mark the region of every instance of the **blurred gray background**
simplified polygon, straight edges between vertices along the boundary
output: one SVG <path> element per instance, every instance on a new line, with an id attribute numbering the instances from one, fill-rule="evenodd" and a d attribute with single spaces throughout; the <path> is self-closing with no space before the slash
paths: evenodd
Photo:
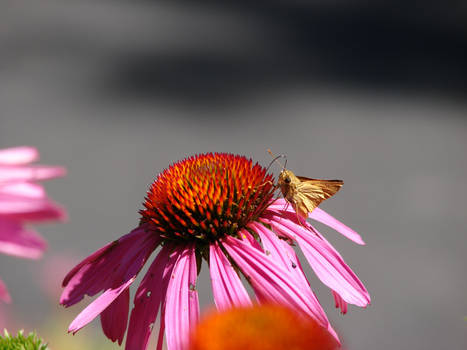
<path id="1" fill-rule="evenodd" d="M 69 224 L 39 226 L 51 248 L 37 264 L 0 255 L 0 273 L 15 299 L 8 311 L 29 328 L 40 327 L 44 320 L 66 312 L 57 306 L 58 300 L 45 294 L 43 283 L 57 289 L 64 272 L 56 272 L 67 268 L 104 244 L 128 232 L 137 225 L 143 196 L 154 177 L 171 163 L 194 153 L 215 151 L 244 154 L 265 165 L 271 160 L 265 149 L 288 155 L 288 166 L 298 174 L 310 177 L 343 178 L 346 184 L 340 194 L 323 204 L 323 208 L 362 234 L 367 245 L 361 248 L 332 231 L 319 226 L 365 283 L 372 296 L 372 305 L 365 310 L 352 307 L 344 317 L 334 309 L 331 294 L 313 278 L 313 286 L 349 350 L 401 349 L 467 349 L 466 207 L 467 189 L 467 99 L 467 5 L 462 1 L 424 3 L 422 7 L 411 1 L 376 2 L 369 6 L 366 1 L 256 1 L 163 1 L 20 0 L 0 2 L 0 147 L 28 144 L 39 147 L 43 163 L 65 165 L 70 175 L 46 184 L 51 196 L 69 209 Z M 211 302 L 209 277 L 203 272 L 200 285 L 201 302 L 207 307 Z M 60 332 L 87 303 L 82 303 L 64 316 Z M 74 339 L 99 332 L 96 325 L 80 332 Z"/>

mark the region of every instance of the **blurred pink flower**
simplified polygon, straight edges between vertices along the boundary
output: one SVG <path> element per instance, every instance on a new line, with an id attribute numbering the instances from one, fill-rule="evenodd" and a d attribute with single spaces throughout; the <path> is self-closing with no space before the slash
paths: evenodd
<path id="1" fill-rule="evenodd" d="M 49 297 L 51 301 L 56 301 L 60 296 L 62 291 L 61 286 L 61 281 L 63 277 L 74 265 L 77 259 L 78 259 L 75 252 L 63 250 L 59 252 L 50 252 L 47 254 L 47 258 L 42 260 L 41 263 L 31 267 L 32 272 L 36 277 L 38 283 L 43 293 Z"/>
<path id="2" fill-rule="evenodd" d="M 284 205 L 284 200 L 274 200 L 273 178 L 264 168 L 241 156 L 215 153 L 195 156 L 176 163 L 160 174 L 148 191 L 140 224 L 136 229 L 103 247 L 85 259 L 69 272 L 63 282 L 64 289 L 60 302 L 68 307 L 82 300 L 86 294 L 92 296 L 103 290 L 103 293 L 81 312 L 69 326 L 69 331 L 75 333 L 99 315 L 104 333 L 108 338 L 121 344 L 127 328 L 130 296 L 129 288 L 151 254 L 158 246 L 162 247 L 144 277 L 136 292 L 129 321 L 126 345 L 127 350 L 141 350 L 147 348 L 150 335 L 160 309 L 161 318 L 157 349 L 161 349 L 165 331 L 169 350 L 185 350 L 189 335 L 199 318 L 198 294 L 196 285 L 198 272 L 203 258 L 208 261 L 215 304 L 220 311 L 235 306 L 251 305 L 251 300 L 239 276 L 240 271 L 252 287 L 259 302 L 278 303 L 311 317 L 337 338 L 322 308 L 310 286 L 291 243 L 297 243 L 316 274 L 338 297 L 342 306 L 350 303 L 363 307 L 369 305 L 370 299 L 367 290 L 339 254 L 319 232 L 306 222 L 297 222 L 297 215 Z M 311 214 L 311 218 L 328 225 L 359 244 L 364 244 L 358 234 L 321 210 L 316 208 Z"/>
<path id="3" fill-rule="evenodd" d="M 35 166 L 28 164 L 38 159 L 38 151 L 34 148 L 25 146 L 0 150 L 0 253 L 31 259 L 39 258 L 46 247 L 46 242 L 37 232 L 25 225 L 29 223 L 41 222 L 53 220 L 62 220 L 67 216 L 63 209 L 48 198 L 43 187 L 35 182 L 62 176 L 66 173 L 63 167 Z M 4 284 L 0 279 L 0 300 L 10 302 L 10 297 Z"/>

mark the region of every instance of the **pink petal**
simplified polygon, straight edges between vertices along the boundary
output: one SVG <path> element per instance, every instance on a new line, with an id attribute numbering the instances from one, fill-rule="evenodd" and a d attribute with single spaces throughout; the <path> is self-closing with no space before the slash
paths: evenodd
<path id="1" fill-rule="evenodd" d="M 0 150 L 0 164 L 17 165 L 22 164 L 26 164 L 34 161 L 38 159 L 39 154 L 36 148 L 32 147 L 24 146 L 20 146 L 22 147 L 17 147 L 4 149 Z"/>
<path id="2" fill-rule="evenodd" d="M 341 298 L 339 294 L 334 291 L 332 291 L 332 293 L 334 297 L 335 302 L 335 306 L 336 308 L 340 308 L 342 314 L 346 314 L 348 310 L 347 305 L 347 303 Z"/>
<path id="3" fill-rule="evenodd" d="M 162 350 L 163 348 L 163 343 L 165 328 L 165 301 L 161 309 L 160 325 L 157 343 L 156 350 Z"/>
<path id="4" fill-rule="evenodd" d="M 116 287 L 124 283 L 135 276 L 140 270 L 149 256 L 160 242 L 161 238 L 154 231 L 148 231 L 146 226 L 140 226 L 128 234 L 115 241 L 108 244 L 84 260 L 69 272 L 63 282 L 64 290 L 60 299 L 60 303 L 66 306 L 72 305 L 83 299 L 84 295 L 92 296 L 102 290 Z"/>
<path id="5" fill-rule="evenodd" d="M 313 316 L 322 326 L 327 327 L 329 322 L 325 313 L 316 297 L 312 291 L 308 282 L 302 270 L 293 248 L 285 241 L 280 239 L 271 231 L 261 224 L 254 222 L 248 226 L 251 228 L 259 235 L 263 244 L 266 255 L 287 270 L 290 278 L 294 279 L 297 284 L 301 286 L 303 292 L 310 301 L 309 307 L 312 310 Z"/>
<path id="6" fill-rule="evenodd" d="M 314 311 L 310 306 L 312 302 L 301 286 L 295 280 L 290 278 L 288 271 L 274 261 L 270 259 L 263 253 L 242 241 L 228 235 L 223 241 L 223 246 L 231 257 L 243 272 L 255 291 L 260 300 L 270 302 L 275 302 L 290 307 L 299 312 L 303 312 L 316 319 L 318 318 Z"/>
<path id="7" fill-rule="evenodd" d="M 128 317 L 129 307 L 129 299 L 130 297 L 129 288 L 126 288 L 101 314 L 101 323 L 104 334 L 113 342 L 118 341 L 118 344 L 121 345 L 126 330 Z"/>
<path id="8" fill-rule="evenodd" d="M 22 182 L 16 183 L 14 182 L 0 185 L 0 215 L 7 216 L 11 219 L 27 221 L 66 220 L 66 211 L 49 199 L 46 194 L 42 186 L 35 184 Z"/>
<path id="9" fill-rule="evenodd" d="M 292 209 L 290 203 L 283 198 L 278 198 L 271 202 L 271 203 L 268 207 L 269 210 L 279 211 L 283 212 L 282 211 L 294 212 L 294 211 L 293 207 Z"/>
<path id="10" fill-rule="evenodd" d="M 47 243 L 38 233 L 31 229 L 26 229 L 17 221 L 0 218 L 0 252 L 10 255 L 21 257 L 23 258 L 36 259 L 42 256 L 43 251 L 47 248 Z"/>
<path id="11" fill-rule="evenodd" d="M 3 184 L 0 188 L 0 194 L 7 194 L 23 198 L 36 199 L 43 199 L 47 197 L 44 189 L 41 185 L 33 183 L 23 182 L 18 183 L 13 183 Z"/>
<path id="12" fill-rule="evenodd" d="M 75 333 L 85 326 L 100 314 L 130 286 L 134 282 L 135 277 L 133 277 L 125 282 L 125 283 L 115 288 L 108 289 L 102 294 L 83 310 L 81 312 L 72 322 L 67 331 Z"/>
<path id="13" fill-rule="evenodd" d="M 325 242 L 328 247 L 333 250 L 334 254 L 338 255 L 342 259 L 341 255 L 329 242 L 314 226 L 310 225 L 307 221 L 303 220 L 298 221 L 295 212 L 288 212 L 280 214 L 276 212 L 270 211 L 268 209 L 263 217 L 265 222 L 269 219 L 272 219 L 282 224 L 282 220 L 290 220 L 288 221 L 299 225 L 303 229 L 309 232 L 306 234 L 313 234 L 318 237 Z"/>
<path id="14" fill-rule="evenodd" d="M 57 221 L 65 222 L 68 218 L 66 210 L 61 207 L 53 202 L 48 202 L 33 211 L 25 212 L 14 212 L 16 213 L 3 214 L 3 216 L 9 219 L 13 220 L 38 223 L 39 222 Z"/>
<path id="15" fill-rule="evenodd" d="M 241 229 L 239 232 L 239 238 L 243 240 L 244 242 L 257 249 L 261 251 L 263 251 L 263 248 L 257 240 L 253 237 L 251 233 L 244 229 Z"/>
<path id="16" fill-rule="evenodd" d="M 151 265 L 141 283 L 135 295 L 134 304 L 135 305 L 131 313 L 130 321 L 125 349 L 129 350 L 134 349 L 138 349 L 142 350 L 147 348 L 150 335 L 160 307 L 164 300 L 172 271 L 179 254 L 177 250 L 170 255 L 171 247 L 166 244 L 161 250 L 154 261 Z"/>
<path id="17" fill-rule="evenodd" d="M 334 229 L 349 239 L 360 245 L 365 245 L 365 243 L 359 234 L 353 230 L 318 207 L 313 210 L 309 215 L 309 218 L 313 219 L 322 223 Z M 268 207 L 268 211 L 270 211 L 277 215 L 282 217 L 284 213 L 291 213 L 295 214 L 295 210 L 293 208 L 284 198 L 279 198 Z M 295 217 L 292 221 L 296 221 Z"/>
<path id="18" fill-rule="evenodd" d="M 0 193 L 0 215 L 6 215 L 13 214 L 36 211 L 43 209 L 46 204 L 45 200 L 39 199 L 33 199 Z"/>
<path id="19" fill-rule="evenodd" d="M 298 260 L 292 247 L 283 239 L 279 239 L 275 233 L 271 231 L 263 225 L 254 221 L 248 227 L 255 231 L 259 236 L 263 245 L 265 254 L 271 258 L 277 263 L 283 266 L 291 275 L 294 279 L 306 289 L 310 288 L 309 284 L 305 276 L 301 270 L 296 268 L 299 266 L 297 264 Z"/>
<path id="20" fill-rule="evenodd" d="M 272 220 L 266 219 L 261 219 L 270 224 L 282 234 L 289 238 L 298 242 L 308 261 L 316 274 L 325 285 L 339 293 L 344 300 L 349 303 L 364 307 L 368 305 L 370 301 L 369 295 L 366 289 L 358 278 L 329 243 L 320 238 L 317 232 L 312 232 L 289 220 L 272 216 Z"/>
<path id="21" fill-rule="evenodd" d="M 176 248 L 181 250 L 181 254 L 176 263 L 168 286 L 166 299 L 165 314 L 167 345 L 168 350 L 184 350 L 187 345 L 190 333 L 198 321 L 199 315 L 199 309 L 198 296 L 196 288 L 197 266 L 194 245 L 190 245 L 184 248 Z"/>
<path id="22" fill-rule="evenodd" d="M 341 342 L 339 338 L 337 333 L 331 325 L 329 322 L 327 330 L 330 334 L 335 338 L 338 343 L 339 346 L 341 346 Z"/>
<path id="23" fill-rule="evenodd" d="M 234 307 L 248 306 L 252 305 L 250 298 L 238 275 L 227 258 L 222 251 L 217 242 L 210 245 L 210 273 L 214 298 L 217 309 L 221 311 Z"/>
<path id="24" fill-rule="evenodd" d="M 63 212 L 63 210 L 59 209 L 57 205 L 47 199 L 28 198 L 16 195 L 5 194 L 0 192 L 0 215 L 16 216 L 22 219 L 27 217 L 29 213 L 30 214 L 55 211 L 58 212 L 59 210 Z"/>
<path id="25" fill-rule="evenodd" d="M 58 177 L 62 177 L 66 174 L 66 170 L 62 167 L 52 166 L 6 166 L 0 165 L 0 183 L 21 182 L 29 182 L 33 181 L 46 180 Z"/>
<path id="26" fill-rule="evenodd" d="M 11 298 L 6 287 L 6 286 L 2 280 L 0 278 L 0 300 L 2 300 L 4 302 L 9 303 L 11 302 Z"/>
<path id="27" fill-rule="evenodd" d="M 349 239 L 360 245 L 366 245 L 359 234 L 347 226 L 330 215 L 323 210 L 319 208 L 315 208 L 310 214 L 310 218 L 318 221 L 334 229 Z"/>

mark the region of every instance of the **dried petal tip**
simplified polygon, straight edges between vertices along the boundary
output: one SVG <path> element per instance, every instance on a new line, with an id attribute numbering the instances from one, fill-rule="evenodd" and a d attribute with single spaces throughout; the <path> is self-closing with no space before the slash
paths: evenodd
<path id="1" fill-rule="evenodd" d="M 191 157 L 176 163 L 160 174 L 149 189 L 144 205 L 145 209 L 141 210 L 142 222 L 148 222 L 167 239 L 203 242 L 211 242 L 225 235 L 234 235 L 251 221 L 256 219 L 266 208 L 272 198 L 274 190 L 272 175 L 266 173 L 266 169 L 261 166 L 242 156 L 220 153 L 210 153 Z"/>

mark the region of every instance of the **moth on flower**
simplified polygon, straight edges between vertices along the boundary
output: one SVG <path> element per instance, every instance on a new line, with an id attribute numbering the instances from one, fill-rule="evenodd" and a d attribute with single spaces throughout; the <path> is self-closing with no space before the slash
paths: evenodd
<path id="1" fill-rule="evenodd" d="M 345 312 L 348 302 L 364 308 L 370 303 L 370 296 L 363 284 L 328 241 L 309 222 L 299 223 L 291 209 L 284 207 L 288 200 L 273 198 L 277 187 L 269 170 L 241 155 L 221 153 L 206 153 L 192 156 L 174 163 L 158 175 L 147 192 L 138 226 L 129 233 L 109 243 L 86 258 L 68 273 L 63 282 L 64 290 L 59 302 L 67 307 L 80 302 L 86 295 L 93 296 L 102 291 L 71 323 L 68 330 L 75 333 L 100 315 L 103 332 L 111 340 L 121 344 L 126 334 L 126 350 L 147 350 L 156 320 L 160 319 L 157 349 L 162 349 L 165 335 L 168 350 L 186 350 L 193 330 L 198 322 L 200 310 L 198 299 L 197 277 L 201 266 L 201 257 L 207 260 L 215 305 L 220 310 L 251 306 L 256 300 L 261 304 L 279 304 L 290 309 L 298 315 L 312 318 L 338 342 L 338 338 L 316 296 L 312 290 L 292 244 L 299 247 L 318 277 L 329 287 L 337 305 Z M 310 217 L 331 227 L 359 244 L 365 244 L 358 234 L 317 207 Z M 130 302 L 130 288 L 156 249 L 156 255 Z M 254 301 L 243 284 L 242 274 L 256 295 Z"/>
<path id="2" fill-rule="evenodd" d="M 277 187 L 278 186 L 287 202 L 291 204 L 297 214 L 301 217 L 306 220 L 311 212 L 322 202 L 337 193 L 343 184 L 343 180 L 330 180 L 314 179 L 295 175 L 292 171 L 285 168 L 287 162 L 285 162 L 279 175 Z M 284 155 L 281 155 L 273 159 L 275 161 Z M 268 152 L 273 156 L 272 152 L 268 148 Z"/>

